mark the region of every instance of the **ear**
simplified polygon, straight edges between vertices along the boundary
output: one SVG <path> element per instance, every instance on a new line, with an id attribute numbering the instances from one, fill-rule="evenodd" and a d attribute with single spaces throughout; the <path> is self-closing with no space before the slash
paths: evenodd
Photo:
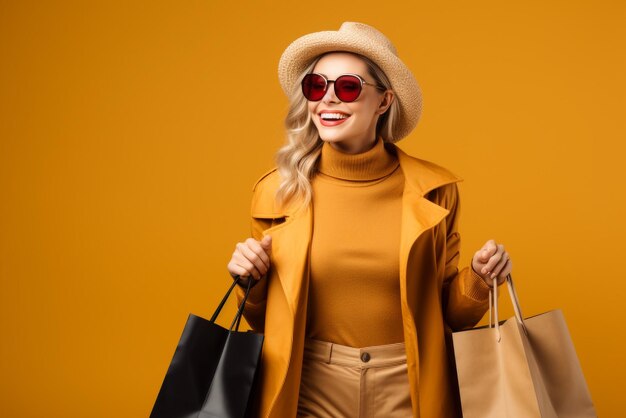
<path id="1" fill-rule="evenodd" d="M 390 90 L 386 90 L 383 94 L 382 100 L 377 111 L 377 113 L 381 115 L 385 113 L 391 105 L 393 101 L 394 99 L 395 101 L 395 95 L 393 91 L 389 89 Z"/>

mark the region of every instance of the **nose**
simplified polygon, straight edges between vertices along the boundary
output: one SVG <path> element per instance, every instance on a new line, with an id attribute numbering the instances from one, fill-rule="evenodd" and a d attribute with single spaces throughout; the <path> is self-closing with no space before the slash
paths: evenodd
<path id="1" fill-rule="evenodd" d="M 322 100 L 324 103 L 335 102 L 335 103 L 341 101 L 336 97 L 334 89 L 334 81 L 329 81 L 331 82 L 328 82 L 327 90 Z"/>

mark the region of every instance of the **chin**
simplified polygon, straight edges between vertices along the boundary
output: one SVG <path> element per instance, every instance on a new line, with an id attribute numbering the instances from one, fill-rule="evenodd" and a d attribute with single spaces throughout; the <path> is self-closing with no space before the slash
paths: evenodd
<path id="1" fill-rule="evenodd" d="M 338 132 L 329 132 L 323 129 L 321 129 L 317 131 L 319 135 L 322 140 L 328 142 L 338 142 L 342 141 L 346 139 L 346 135 Z"/>
<path id="2" fill-rule="evenodd" d="M 339 138 L 335 135 L 319 134 L 321 135 L 319 135 L 322 140 L 328 142 L 335 142 L 339 140 L 340 142 L 341 138 Z"/>

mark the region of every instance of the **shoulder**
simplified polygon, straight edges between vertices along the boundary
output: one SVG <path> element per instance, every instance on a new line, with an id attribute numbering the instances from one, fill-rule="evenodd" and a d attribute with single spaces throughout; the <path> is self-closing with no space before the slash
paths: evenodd
<path id="1" fill-rule="evenodd" d="M 401 149 L 394 145 L 394 148 L 405 176 L 408 187 L 413 187 L 423 196 L 430 195 L 434 192 L 438 194 L 454 194 L 457 190 L 457 183 L 463 181 L 463 178 L 441 165 L 428 160 L 409 155 Z"/>
<path id="2" fill-rule="evenodd" d="M 259 190 L 274 186 L 278 186 L 280 183 L 280 178 L 277 167 L 273 167 L 258 178 L 254 184 L 252 189 L 255 193 L 259 188 Z"/>
<path id="3" fill-rule="evenodd" d="M 277 208 L 275 196 L 281 182 L 281 179 L 277 167 L 274 167 L 263 174 L 254 184 L 252 191 L 253 192 L 251 210 L 253 217 L 266 218 L 274 218 L 282 215 Z"/>

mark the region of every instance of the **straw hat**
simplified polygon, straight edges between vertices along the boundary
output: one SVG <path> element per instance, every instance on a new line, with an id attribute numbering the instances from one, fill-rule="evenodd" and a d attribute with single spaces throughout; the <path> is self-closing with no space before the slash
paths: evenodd
<path id="1" fill-rule="evenodd" d="M 284 92 L 289 96 L 299 81 L 298 78 L 307 66 L 320 54 L 333 51 L 345 51 L 360 54 L 370 59 L 382 69 L 389 79 L 400 106 L 400 113 L 391 143 L 396 142 L 409 134 L 417 124 L 421 112 L 422 100 L 420 88 L 409 68 L 401 61 L 393 44 L 378 30 L 366 24 L 354 22 L 344 22 L 338 31 L 325 31 L 313 33 L 300 37 L 289 45 L 280 58 L 278 70 L 279 81 Z"/>

